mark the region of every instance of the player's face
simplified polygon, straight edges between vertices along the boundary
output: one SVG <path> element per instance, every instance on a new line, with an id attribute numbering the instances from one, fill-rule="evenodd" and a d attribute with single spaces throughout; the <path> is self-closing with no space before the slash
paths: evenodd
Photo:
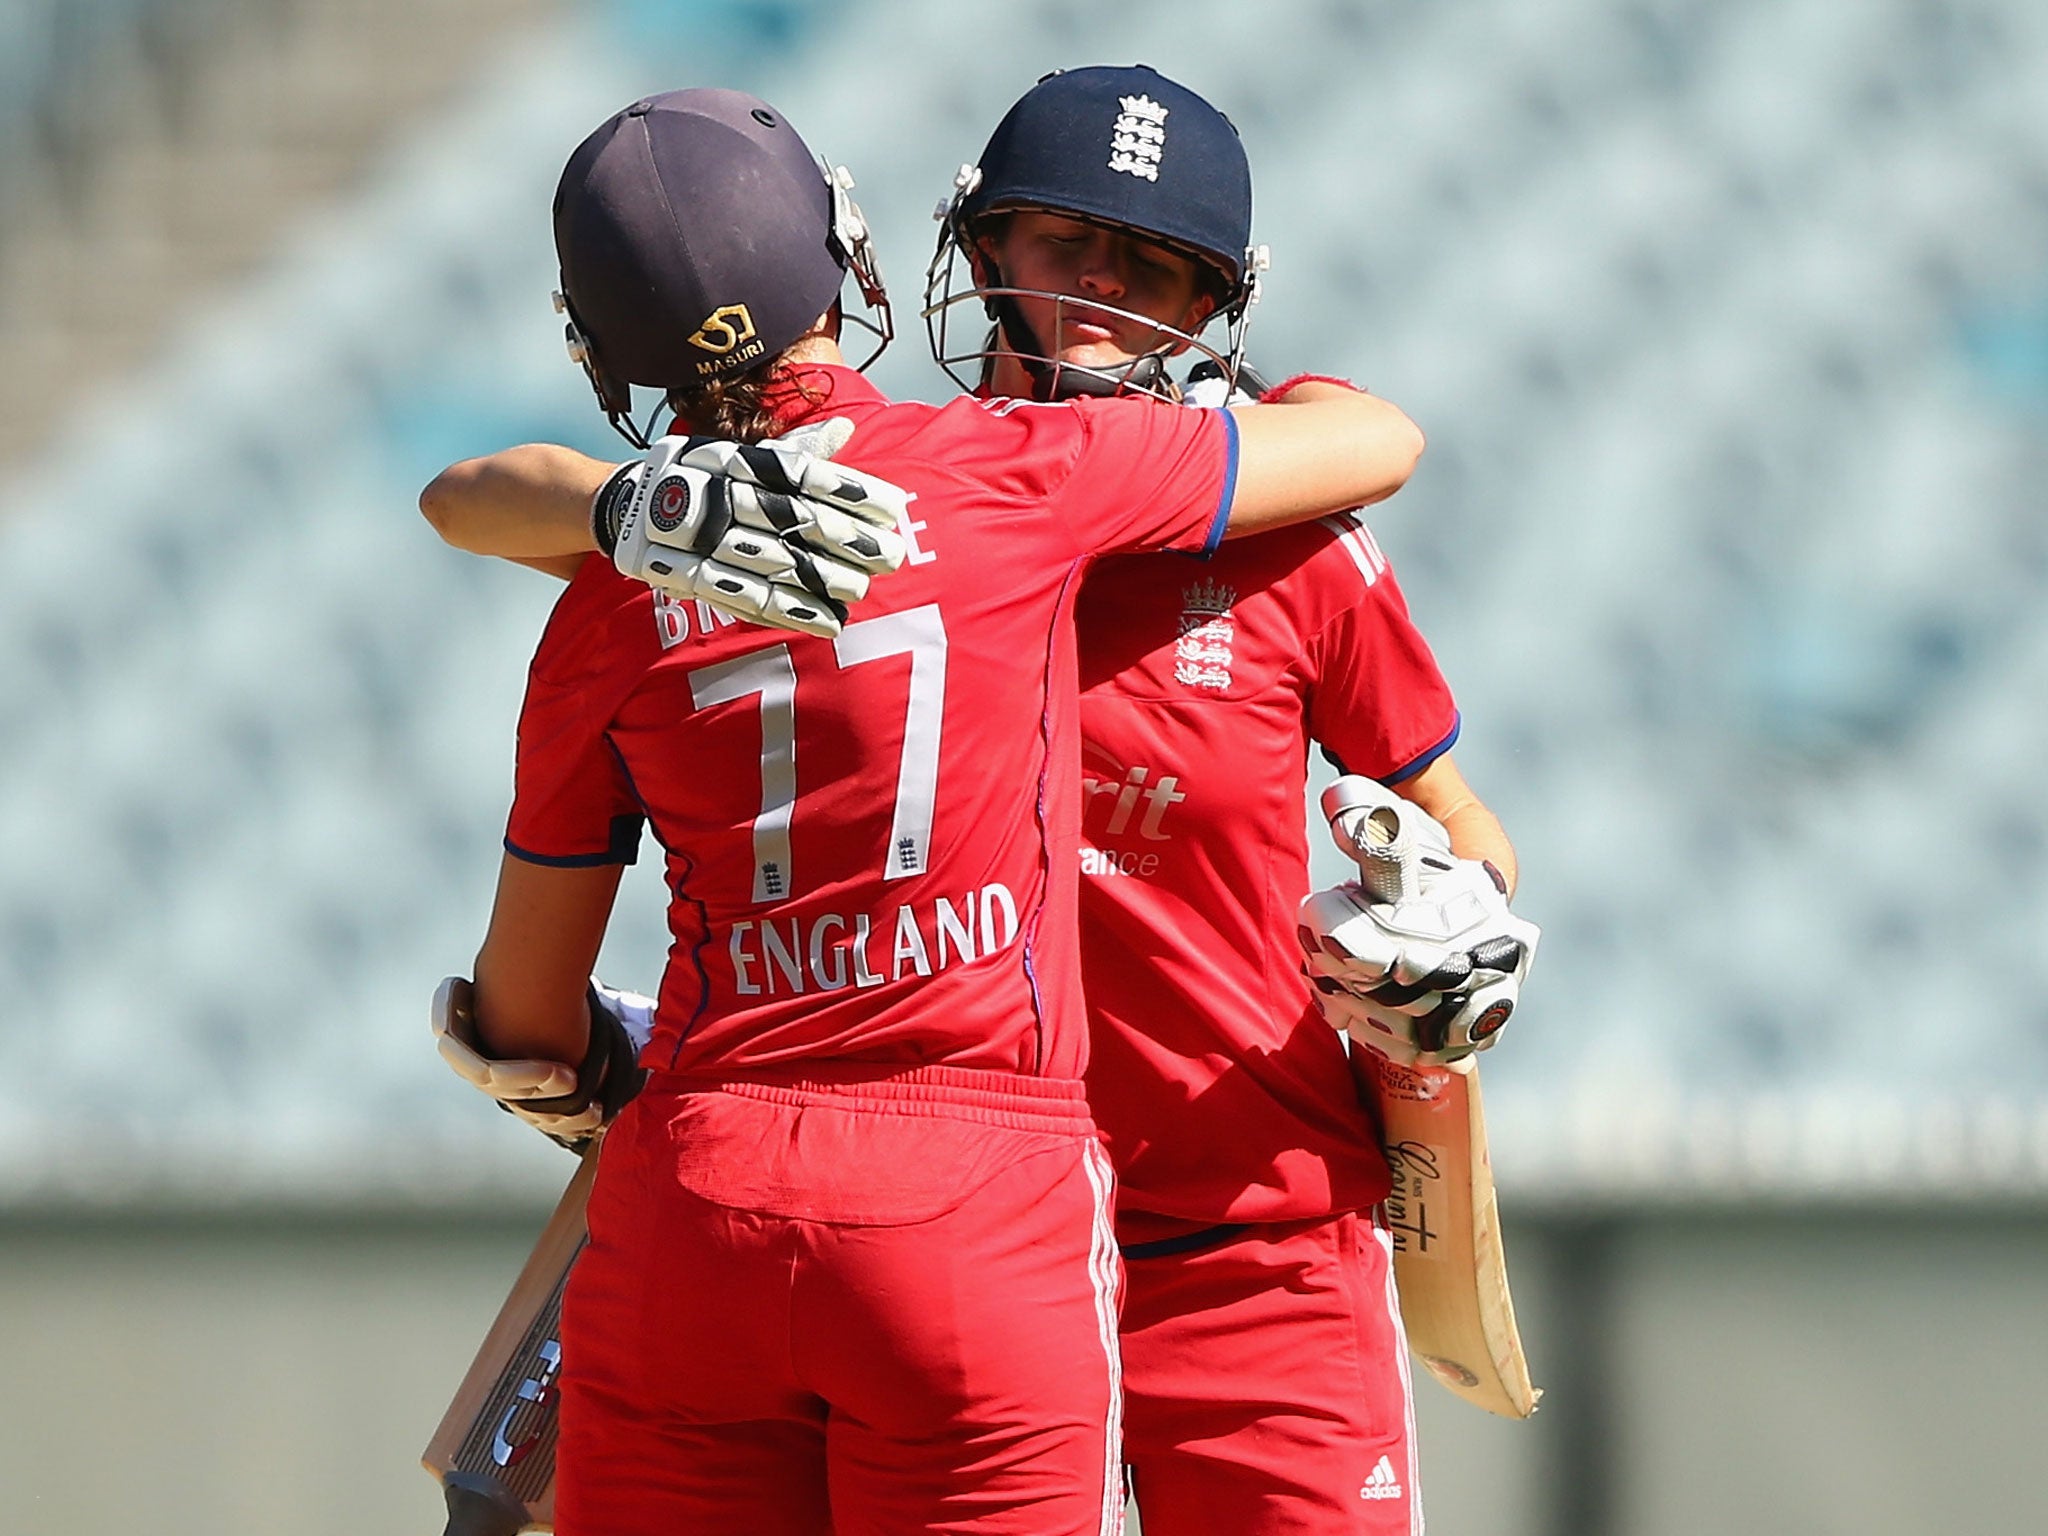
<path id="1" fill-rule="evenodd" d="M 1170 340 L 1158 328 L 1159 324 L 1192 334 L 1214 310 L 1214 300 L 1204 289 L 1195 260 L 1129 233 L 1049 211 L 1025 209 L 1011 214 L 1000 232 L 982 244 L 1001 274 L 1002 285 L 1052 297 L 1027 296 L 1016 300 L 1038 340 L 1063 362 L 1112 372 Z M 1089 306 L 1088 301 L 1148 318 L 1155 326 Z M 999 393 L 1026 393 L 1022 387 L 1006 388 L 1001 369 L 994 383 Z M 1022 385 L 1021 368 L 1006 360 Z"/>

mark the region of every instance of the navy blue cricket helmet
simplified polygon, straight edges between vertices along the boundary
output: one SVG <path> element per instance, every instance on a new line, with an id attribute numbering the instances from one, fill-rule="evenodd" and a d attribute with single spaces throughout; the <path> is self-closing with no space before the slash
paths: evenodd
<path id="1" fill-rule="evenodd" d="M 1025 361 L 1045 398 L 1131 389 L 1161 394 L 1163 356 L 1112 379 L 1047 358 L 1007 296 L 1000 275 L 955 289 L 955 260 L 976 263 L 975 234 L 987 217 L 1016 209 L 1045 209 L 1116 227 L 1192 257 L 1204 272 L 1231 333 L 1228 358 L 1199 343 L 1195 347 L 1236 373 L 1249 306 L 1255 301 L 1265 253 L 1251 244 L 1252 194 L 1249 161 L 1234 124 L 1204 98 L 1149 67 L 1092 66 L 1047 75 L 1012 106 L 996 128 L 976 165 L 962 168 L 953 198 L 941 208 L 942 232 L 927 279 L 925 315 L 935 357 L 956 381 L 975 388 L 952 365 L 1012 354 Z M 951 309 L 966 300 L 977 299 L 998 328 L 983 347 L 952 353 L 944 338 Z M 1192 339 L 1168 329 L 1173 351 Z"/>
<path id="2" fill-rule="evenodd" d="M 819 161 L 779 110 L 739 91 L 702 88 L 674 91 L 637 101 L 606 120 L 571 154 L 558 185 L 553 213 L 571 355 L 586 368 L 606 413 L 629 439 L 646 446 L 630 417 L 630 386 L 653 386 L 667 395 L 735 377 L 768 363 L 805 333 L 836 299 L 848 270 L 881 321 L 868 327 L 887 340 L 887 304 L 860 214 L 847 194 L 852 177 Z"/>

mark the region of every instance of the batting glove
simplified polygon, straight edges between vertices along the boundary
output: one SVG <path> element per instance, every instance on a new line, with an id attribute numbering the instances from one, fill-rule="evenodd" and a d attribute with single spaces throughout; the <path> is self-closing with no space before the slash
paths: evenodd
<path id="1" fill-rule="evenodd" d="M 1318 1005 L 1328 1021 L 1368 1048 L 1403 1064 L 1442 1064 L 1490 1046 L 1512 1014 L 1541 936 L 1537 926 L 1508 911 L 1505 882 L 1491 864 L 1454 857 L 1446 829 L 1412 803 L 1368 779 L 1346 777 L 1326 791 L 1322 805 L 1340 847 L 1360 865 L 1360 880 L 1311 894 L 1300 906 L 1298 933 Z"/>
<path id="2" fill-rule="evenodd" d="M 646 1045 L 653 1031 L 655 1000 L 639 993 L 610 988 L 594 975 L 590 979 L 590 994 L 593 1005 L 612 1016 L 624 1032 L 635 1056 Z"/>
<path id="3" fill-rule="evenodd" d="M 621 572 L 681 599 L 699 599 L 734 615 L 773 627 L 828 637 L 839 634 L 850 603 L 866 595 L 871 577 L 898 569 L 907 551 L 897 525 L 910 496 L 891 482 L 830 462 L 855 429 L 846 418 L 834 418 L 755 445 L 687 435 L 658 439 L 642 459 L 621 465 L 592 499 L 592 532 Z"/>
<path id="4" fill-rule="evenodd" d="M 610 988 L 593 978 L 587 996 L 591 1024 L 589 1048 L 579 1068 L 548 1060 L 495 1058 L 486 1054 L 476 1033 L 472 983 L 464 977 L 449 977 L 442 982 L 433 999 L 431 1023 L 439 1054 L 459 1076 L 510 1112 L 568 1149 L 580 1151 L 624 1107 L 645 1080 L 634 1059 L 652 1030 L 653 1000 Z"/>
<path id="5" fill-rule="evenodd" d="M 1182 390 L 1182 403 L 1190 406 L 1212 408 L 1255 403 L 1267 392 L 1269 386 L 1250 365 L 1241 362 L 1236 370 L 1234 383 L 1225 378 L 1223 368 L 1212 359 L 1202 359 L 1189 370 L 1187 381 Z"/>

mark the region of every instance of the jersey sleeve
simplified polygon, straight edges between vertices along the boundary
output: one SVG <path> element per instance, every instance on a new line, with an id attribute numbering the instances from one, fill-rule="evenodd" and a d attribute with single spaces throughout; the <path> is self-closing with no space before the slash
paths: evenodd
<path id="1" fill-rule="evenodd" d="M 608 723 L 581 688 L 547 680 L 536 661 L 528 686 L 519 726 L 514 799 L 504 843 L 507 853 L 530 862 L 559 868 L 635 863 L 644 819 L 642 803 L 604 730 Z"/>
<path id="2" fill-rule="evenodd" d="M 1227 410 L 1168 406 L 1154 400 L 1128 397 L 1043 403 L 1006 398 L 962 399 L 940 411 L 944 463 L 1013 507 L 1028 508 L 1053 531 L 1052 535 L 1072 556 L 1165 550 L 1209 554 L 1221 539 L 1234 495 L 1238 457 L 1237 423 Z"/>
<path id="3" fill-rule="evenodd" d="M 1339 530 L 1337 539 L 1317 555 L 1318 578 L 1343 599 L 1335 614 L 1311 640 L 1307 654 L 1310 671 L 1309 731 L 1341 771 L 1361 774 L 1392 784 L 1411 778 L 1455 744 L 1461 724 L 1454 697 L 1425 639 L 1414 625 L 1393 571 L 1361 519 L 1350 513 L 1327 524 Z"/>
<path id="4" fill-rule="evenodd" d="M 1163 549 L 1208 554 L 1220 543 L 1234 495 L 1238 460 L 1237 423 L 1227 410 L 1164 407 L 1156 402 L 1128 399 L 1075 402 L 1083 438 L 1074 471 L 1060 493 L 1061 510 L 1091 553 L 1136 552 Z"/>

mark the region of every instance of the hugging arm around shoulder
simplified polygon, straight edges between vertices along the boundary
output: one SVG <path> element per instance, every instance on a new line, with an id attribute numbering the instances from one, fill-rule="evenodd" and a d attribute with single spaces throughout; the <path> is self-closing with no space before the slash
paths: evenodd
<path id="1" fill-rule="evenodd" d="M 1421 430 L 1396 405 L 1330 380 L 1309 380 L 1295 386 L 1277 401 L 1232 408 L 1239 430 L 1236 490 L 1225 537 L 1234 537 L 1374 503 L 1391 496 L 1409 480 L 1425 446 Z"/>

